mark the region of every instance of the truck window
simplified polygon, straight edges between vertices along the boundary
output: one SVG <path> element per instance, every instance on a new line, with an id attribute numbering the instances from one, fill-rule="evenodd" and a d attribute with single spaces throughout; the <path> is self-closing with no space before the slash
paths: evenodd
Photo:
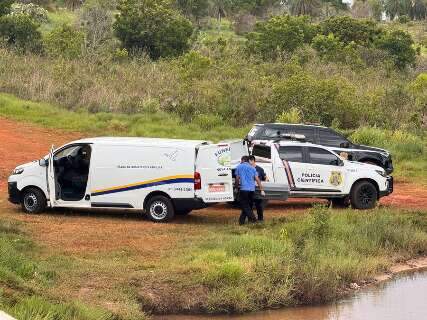
<path id="1" fill-rule="evenodd" d="M 282 160 L 286 160 L 292 162 L 304 162 L 303 159 L 303 151 L 302 147 L 296 146 L 280 146 L 279 151 L 279 155 Z"/>
<path id="2" fill-rule="evenodd" d="M 323 145 L 335 147 L 340 147 L 341 143 L 348 142 L 345 138 L 335 132 L 331 130 L 323 129 L 319 129 L 319 134 L 320 144 Z"/>
<path id="3" fill-rule="evenodd" d="M 309 151 L 310 163 L 314 164 L 327 165 L 337 165 L 339 164 L 339 160 L 337 156 L 336 156 L 330 152 L 324 149 L 313 147 L 309 147 Z"/>
<path id="4" fill-rule="evenodd" d="M 275 127 L 277 128 L 266 128 L 263 135 L 266 138 L 277 138 L 281 136 L 279 135 L 286 134 L 301 134 L 305 136 L 307 141 L 310 142 L 314 142 L 314 138 L 315 132 L 314 128 L 310 127 L 300 126 L 297 125 L 293 126 L 284 126 L 281 128 Z"/>
<path id="5" fill-rule="evenodd" d="M 270 146 L 260 145 L 256 145 L 253 147 L 252 154 L 253 156 L 260 157 L 264 158 L 271 159 L 271 148 Z"/>

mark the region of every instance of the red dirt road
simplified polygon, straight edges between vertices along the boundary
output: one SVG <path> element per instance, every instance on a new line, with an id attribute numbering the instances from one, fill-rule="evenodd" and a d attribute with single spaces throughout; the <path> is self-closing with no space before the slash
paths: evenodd
<path id="1" fill-rule="evenodd" d="M 79 139 L 83 135 L 78 133 L 66 133 L 0 118 L 0 216 L 7 215 L 24 222 L 33 233 L 36 238 L 49 245 L 68 252 L 87 252 L 127 247 L 137 250 L 143 250 L 150 255 L 156 255 L 160 248 L 168 247 L 168 243 L 174 243 L 173 238 L 183 232 L 192 235 L 199 235 L 201 223 L 205 226 L 228 223 L 236 223 L 238 212 L 225 205 L 220 205 L 200 211 L 196 214 L 185 217 L 177 217 L 174 223 L 164 224 L 154 224 L 148 221 L 142 220 L 135 213 L 122 214 L 115 214 L 103 211 L 95 214 L 87 212 L 51 211 L 45 214 L 32 216 L 22 214 L 19 208 L 7 203 L 7 178 L 13 168 L 20 164 L 38 159 L 47 154 L 49 149 L 52 144 L 59 146 L 71 140 Z M 381 200 L 382 205 L 395 207 L 427 210 L 427 187 L 413 184 L 396 183 L 394 194 Z M 297 211 L 309 208 L 313 202 L 322 202 L 322 200 L 302 199 L 285 202 L 272 203 L 267 209 L 266 217 L 278 217 L 293 214 Z M 114 242 L 108 241 L 114 237 Z"/>
<path id="2" fill-rule="evenodd" d="M 39 159 L 48 153 L 52 144 L 59 146 L 69 141 L 79 139 L 85 135 L 78 133 L 71 133 L 61 132 L 57 130 L 47 129 L 24 123 L 19 123 L 8 119 L 0 118 L 0 192 L 5 192 L 7 184 L 7 178 L 13 168 L 20 164 L 34 160 Z M 427 186 L 423 186 L 407 183 L 396 183 L 394 193 L 390 196 L 382 199 L 381 204 L 405 208 L 414 208 L 427 209 Z M 284 208 L 291 207 L 295 208 L 307 206 L 305 204 L 313 202 L 310 200 L 294 200 L 288 202 L 288 205 L 283 206 Z"/>

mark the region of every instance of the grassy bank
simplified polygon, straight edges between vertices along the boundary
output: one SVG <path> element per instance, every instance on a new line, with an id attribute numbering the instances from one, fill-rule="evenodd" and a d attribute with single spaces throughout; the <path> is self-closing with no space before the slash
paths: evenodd
<path id="1" fill-rule="evenodd" d="M 323 207 L 315 207 L 304 214 L 274 219 L 263 225 L 240 227 L 234 224 L 222 223 L 218 224 L 195 215 L 188 218 L 185 224 L 152 229 L 149 237 L 172 241 L 169 245 L 154 256 L 140 247 L 129 247 L 106 251 L 81 250 L 66 254 L 52 247 L 35 247 L 18 226 L 3 219 L 0 224 L 0 259 L 1 307 L 21 320 L 38 319 L 90 320 L 95 319 L 142 319 L 145 312 L 163 313 L 178 312 L 202 313 L 246 312 L 269 308 L 326 302 L 339 298 L 349 292 L 349 283 L 372 279 L 374 275 L 385 270 L 396 261 L 427 254 L 427 212 L 402 212 L 386 209 L 362 212 L 348 210 L 331 212 Z M 142 222 L 132 222 L 140 223 L 139 232 L 147 232 Z"/>
<path id="2" fill-rule="evenodd" d="M 28 235 L 23 232 L 22 227 L 16 223 L 2 218 L 0 221 L 0 309 L 6 311 L 15 317 L 20 320 L 54 320 L 58 319 L 65 320 L 111 320 L 116 319 L 110 312 L 85 305 L 81 302 L 72 300 L 64 301 L 59 300 L 46 294 L 46 289 L 57 284 L 57 276 L 58 274 L 53 265 L 42 262 L 43 250 L 36 245 L 30 240 Z"/>

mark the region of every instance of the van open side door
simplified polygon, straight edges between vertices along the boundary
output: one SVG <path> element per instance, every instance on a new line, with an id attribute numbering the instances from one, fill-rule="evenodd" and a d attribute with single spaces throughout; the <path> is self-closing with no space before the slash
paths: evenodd
<path id="1" fill-rule="evenodd" d="M 51 149 L 49 155 L 47 173 L 47 185 L 49 194 L 50 206 L 54 207 L 56 203 L 56 189 L 55 180 L 54 159 L 54 147 L 52 144 Z"/>
<path id="2" fill-rule="evenodd" d="M 231 159 L 231 149 L 229 143 L 221 143 L 217 144 L 201 145 L 197 152 L 195 173 L 196 180 L 200 179 L 200 181 L 195 181 L 195 195 L 200 198 L 206 203 L 224 202 L 233 201 L 234 199 L 233 192 L 232 175 L 230 163 Z"/>

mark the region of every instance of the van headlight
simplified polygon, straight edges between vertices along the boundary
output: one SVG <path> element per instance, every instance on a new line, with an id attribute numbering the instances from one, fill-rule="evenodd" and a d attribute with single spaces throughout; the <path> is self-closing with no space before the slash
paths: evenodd
<path id="1" fill-rule="evenodd" d="M 387 175 L 385 171 L 383 170 L 375 170 L 377 173 L 383 177 L 386 177 Z"/>
<path id="2" fill-rule="evenodd" d="M 17 168 L 13 170 L 12 175 L 18 175 L 23 173 L 24 172 L 24 168 Z"/>

